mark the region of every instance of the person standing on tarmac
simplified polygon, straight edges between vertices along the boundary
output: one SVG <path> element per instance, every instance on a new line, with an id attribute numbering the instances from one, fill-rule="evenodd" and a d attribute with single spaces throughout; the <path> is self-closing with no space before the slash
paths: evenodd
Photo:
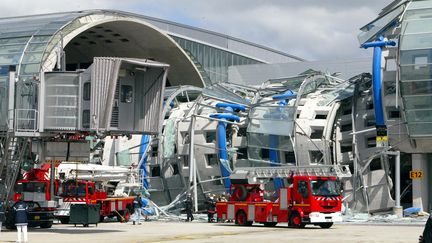
<path id="1" fill-rule="evenodd" d="M 140 220 L 141 220 L 142 209 L 142 205 L 141 194 L 138 194 L 134 200 L 133 204 L 134 210 L 133 225 L 135 225 L 136 221 L 137 221 L 139 225 L 141 224 Z"/>
<path id="2" fill-rule="evenodd" d="M 194 219 L 192 212 L 193 204 L 190 192 L 187 196 L 186 200 L 185 201 L 185 206 L 187 217 L 186 222 L 193 221 Z"/>
<path id="3" fill-rule="evenodd" d="M 213 196 L 211 194 L 206 202 L 207 206 L 208 222 L 214 222 L 214 218 L 213 217 L 216 211 L 216 203 Z"/>
<path id="4" fill-rule="evenodd" d="M 22 242 L 27 243 L 28 241 L 27 227 L 28 223 L 27 213 L 28 211 L 28 206 L 23 200 L 23 196 L 19 197 L 19 201 L 14 204 L 12 208 L 13 208 L 14 213 L 15 217 L 15 225 L 17 229 L 17 242 L 21 243 Z M 23 234 L 23 242 L 21 239 Z"/>

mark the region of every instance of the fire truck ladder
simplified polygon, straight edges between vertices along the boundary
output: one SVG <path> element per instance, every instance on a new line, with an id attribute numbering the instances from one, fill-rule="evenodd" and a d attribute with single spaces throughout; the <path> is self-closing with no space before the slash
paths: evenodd
<path id="1" fill-rule="evenodd" d="M 318 166 L 291 166 L 269 167 L 252 167 L 236 168 L 232 174 L 230 179 L 252 179 L 253 182 L 259 179 L 280 178 L 287 178 L 293 175 L 310 176 L 335 176 L 339 178 L 346 177 L 351 177 L 351 173 L 347 165 L 322 165 Z"/>
<path id="2" fill-rule="evenodd" d="M 1 148 L 0 169 L 0 176 L 1 180 L 0 183 L 1 188 L 0 189 L 1 195 L 0 200 L 4 201 L 7 206 L 9 199 L 11 195 L 24 158 L 27 148 L 28 143 L 27 138 L 13 136 L 13 133 L 8 133 L 3 139 Z"/>

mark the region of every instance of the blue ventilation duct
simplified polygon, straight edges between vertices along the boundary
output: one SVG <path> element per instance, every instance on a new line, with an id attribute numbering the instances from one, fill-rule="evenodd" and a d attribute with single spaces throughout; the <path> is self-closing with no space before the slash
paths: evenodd
<path id="1" fill-rule="evenodd" d="M 239 122 L 240 120 L 239 116 L 232 114 L 234 111 L 245 111 L 246 107 L 241 105 L 235 104 L 223 103 L 219 103 L 215 106 L 219 108 L 224 108 L 225 113 L 211 114 L 210 117 L 213 118 L 230 121 L 234 121 Z M 219 159 L 227 161 L 229 160 L 227 149 L 226 133 L 226 129 L 227 123 L 219 120 L 217 127 L 217 141 L 219 153 Z M 220 162 L 221 177 L 224 177 L 223 182 L 225 187 L 227 191 L 230 190 L 231 184 L 229 177 L 231 173 L 230 168 L 226 168 L 222 162 Z"/>
<path id="2" fill-rule="evenodd" d="M 397 42 L 384 40 L 382 36 L 377 39 L 377 41 L 364 43 L 361 47 L 366 49 L 372 47 L 374 48 L 373 59 L 372 77 L 373 81 L 373 95 L 374 105 L 376 124 L 377 128 L 380 127 L 385 127 L 384 116 L 382 101 L 382 97 L 381 92 L 382 92 L 381 71 L 382 47 L 388 46 L 395 46 Z"/>
<path id="3" fill-rule="evenodd" d="M 149 186 L 147 178 L 148 174 L 146 166 L 147 162 L 148 155 L 146 153 L 147 150 L 149 145 L 150 136 L 148 135 L 142 135 L 141 142 L 141 144 L 139 152 L 139 162 L 143 158 L 141 165 L 140 163 L 140 165 L 139 169 L 143 171 L 143 187 L 147 190 Z M 143 156 L 144 156 L 145 156 L 144 159 Z"/>

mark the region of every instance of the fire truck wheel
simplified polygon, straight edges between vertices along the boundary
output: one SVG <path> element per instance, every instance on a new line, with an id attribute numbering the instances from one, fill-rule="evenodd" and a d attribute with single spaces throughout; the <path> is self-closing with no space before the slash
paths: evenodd
<path id="1" fill-rule="evenodd" d="M 245 212 L 244 211 L 240 211 L 237 213 L 236 220 L 236 224 L 240 225 L 241 226 L 248 226 L 252 225 L 253 222 L 251 221 L 247 221 L 247 217 Z"/>
<path id="2" fill-rule="evenodd" d="M 47 221 L 49 222 L 43 222 L 40 224 L 40 228 L 51 228 L 53 224 L 53 222 L 51 221 Z"/>
<path id="3" fill-rule="evenodd" d="M 325 228 L 325 229 L 329 228 L 333 225 L 332 221 L 331 223 L 322 223 L 318 224 L 321 228 Z"/>
<path id="4" fill-rule="evenodd" d="M 275 227 L 277 224 L 277 222 L 266 222 L 265 221 L 264 226 L 269 227 Z"/>
<path id="5" fill-rule="evenodd" d="M 296 211 L 294 211 L 291 215 L 289 222 L 289 226 L 297 228 L 304 228 L 306 224 L 302 223 L 302 220 L 300 214 Z"/>

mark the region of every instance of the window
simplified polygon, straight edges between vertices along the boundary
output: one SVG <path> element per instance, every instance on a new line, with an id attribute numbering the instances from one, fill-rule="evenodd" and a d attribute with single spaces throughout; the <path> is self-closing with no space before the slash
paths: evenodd
<path id="1" fill-rule="evenodd" d="M 178 158 L 180 159 L 180 163 L 184 164 L 183 165 L 183 168 L 188 168 L 189 166 L 189 156 L 187 155 L 182 155 Z"/>
<path id="2" fill-rule="evenodd" d="M 321 151 L 309 151 L 310 158 L 310 162 L 313 163 L 318 163 L 322 164 L 323 162 L 323 155 Z"/>
<path id="3" fill-rule="evenodd" d="M 157 165 L 157 166 L 152 167 L 151 170 L 151 176 L 154 177 L 159 177 L 161 174 L 160 166 Z"/>
<path id="4" fill-rule="evenodd" d="M 83 100 L 88 101 L 90 100 L 91 94 L 91 84 L 90 82 L 86 82 L 85 84 L 84 82 L 83 89 Z"/>
<path id="5" fill-rule="evenodd" d="M 371 137 L 367 138 L 366 142 L 366 146 L 367 148 L 371 148 L 376 147 L 376 137 Z"/>
<path id="6" fill-rule="evenodd" d="M 365 121 L 365 127 L 368 127 L 375 126 L 376 122 L 375 123 L 375 118 L 373 117 L 368 117 Z"/>
<path id="7" fill-rule="evenodd" d="M 178 175 L 179 173 L 179 169 L 177 164 L 172 164 L 171 166 L 173 170 L 173 175 Z"/>
<path id="8" fill-rule="evenodd" d="M 245 147 L 241 148 L 238 148 L 237 153 L 237 159 L 248 159 L 248 157 L 247 148 Z"/>
<path id="9" fill-rule="evenodd" d="M 183 145 L 184 144 L 188 144 L 190 142 L 189 139 L 190 141 L 189 137 L 189 133 L 187 132 L 180 132 L 182 140 Z"/>
<path id="10" fill-rule="evenodd" d="M 323 129 L 312 129 L 312 131 L 310 137 L 312 139 L 321 139 L 323 136 Z"/>
<path id="11" fill-rule="evenodd" d="M 333 180 L 314 180 L 312 181 L 311 182 L 311 187 L 312 195 L 317 196 L 339 196 L 341 192 L 340 190 L 341 186 L 339 181 Z"/>
<path id="12" fill-rule="evenodd" d="M 292 151 L 288 152 L 284 152 L 285 158 L 285 163 L 290 164 L 295 164 L 296 160 L 295 157 L 295 153 Z"/>
<path id="13" fill-rule="evenodd" d="M 420 70 L 418 69 L 427 67 L 428 59 L 429 58 L 425 55 L 420 55 L 412 57 L 414 58 L 414 66 L 415 64 L 414 69 L 416 70 Z"/>
<path id="14" fill-rule="evenodd" d="M 326 119 L 327 118 L 327 114 L 316 114 L 315 117 L 315 119 Z"/>
<path id="15" fill-rule="evenodd" d="M 206 154 L 206 165 L 209 166 L 213 166 L 218 164 L 217 157 L 217 155 L 215 154 Z"/>
<path id="16" fill-rule="evenodd" d="M 216 132 L 212 131 L 213 132 L 207 132 L 205 133 L 206 139 L 206 143 L 215 143 L 216 141 Z"/>
<path id="17" fill-rule="evenodd" d="M 133 99 L 133 87 L 129 85 L 121 85 L 121 102 L 124 103 L 132 103 Z"/>
<path id="18" fill-rule="evenodd" d="M 87 110 L 83 110 L 82 123 L 82 127 L 85 128 L 89 128 L 90 126 L 90 110 L 86 109 Z"/>
<path id="19" fill-rule="evenodd" d="M 349 124 L 344 124 L 340 126 L 340 131 L 343 132 L 351 131 L 352 129 L 352 123 L 347 123 Z"/>
<path id="20" fill-rule="evenodd" d="M 373 159 L 369 165 L 370 172 L 371 171 L 379 170 L 383 169 L 382 166 L 381 160 L 380 158 L 377 158 Z"/>
<path id="21" fill-rule="evenodd" d="M 223 185 L 222 179 L 221 178 L 220 180 L 221 176 L 211 176 L 210 179 L 212 179 L 213 185 Z"/>
<path id="22" fill-rule="evenodd" d="M 237 137 L 245 137 L 247 134 L 247 127 L 240 127 L 237 133 Z"/>
<path id="23" fill-rule="evenodd" d="M 303 198 L 308 198 L 308 185 L 307 181 L 299 181 L 298 184 L 298 189 L 297 187 L 298 192 L 302 195 Z"/>
<path id="24" fill-rule="evenodd" d="M 395 108 L 386 108 L 389 110 L 388 113 L 389 118 L 394 118 L 392 119 L 399 118 L 401 117 L 400 111 Z"/>
<path id="25" fill-rule="evenodd" d="M 262 159 L 263 160 L 269 160 L 269 149 L 262 148 L 260 152 L 260 156 Z"/>
<path id="26" fill-rule="evenodd" d="M 352 145 L 350 144 L 345 144 L 347 145 L 341 144 L 340 147 L 341 153 L 352 152 Z"/>

